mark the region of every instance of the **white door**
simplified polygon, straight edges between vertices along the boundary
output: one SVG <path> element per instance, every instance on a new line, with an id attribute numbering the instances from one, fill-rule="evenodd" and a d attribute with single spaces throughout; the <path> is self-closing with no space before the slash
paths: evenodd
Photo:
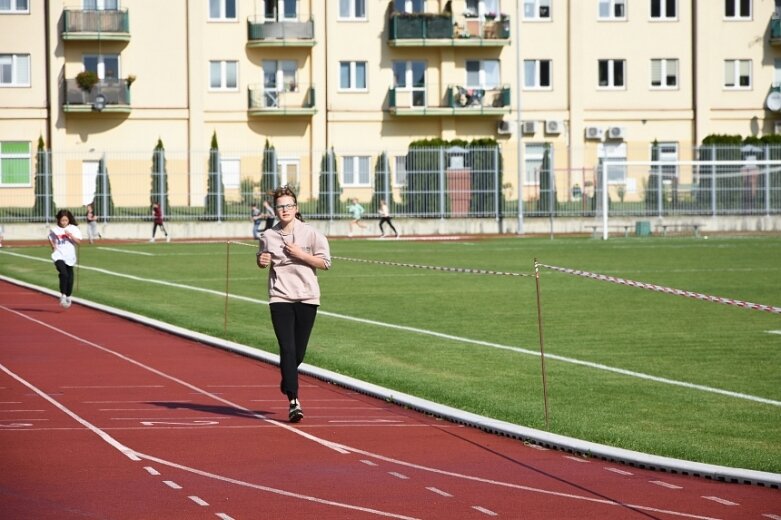
<path id="1" fill-rule="evenodd" d="M 82 166 L 82 204 L 84 205 L 92 203 L 95 197 L 96 184 L 96 180 L 99 167 L 99 161 L 83 161 Z"/>

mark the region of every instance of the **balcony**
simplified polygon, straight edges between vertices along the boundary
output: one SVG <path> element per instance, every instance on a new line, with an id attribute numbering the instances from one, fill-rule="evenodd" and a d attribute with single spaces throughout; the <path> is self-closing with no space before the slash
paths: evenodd
<path id="1" fill-rule="evenodd" d="M 781 16 L 774 15 L 770 21 L 770 34 L 769 41 L 770 45 L 775 46 L 781 46 Z"/>
<path id="2" fill-rule="evenodd" d="M 262 17 L 250 17 L 247 22 L 248 38 L 247 47 L 311 47 L 315 45 L 314 34 L 314 20 L 303 21 L 287 20 L 280 21 L 266 20 Z"/>
<path id="3" fill-rule="evenodd" d="M 391 113 L 397 116 L 503 116 L 510 112 L 511 105 L 509 85 L 490 89 L 471 89 L 456 85 L 448 86 L 441 104 L 437 105 L 428 104 L 427 87 L 408 89 L 389 88 L 389 108 Z"/>
<path id="4" fill-rule="evenodd" d="M 510 18 L 503 14 L 499 19 L 464 16 L 455 17 L 451 14 L 407 13 L 391 13 L 388 20 L 388 44 L 393 47 L 493 47 L 506 46 L 510 44 Z"/>
<path id="5" fill-rule="evenodd" d="M 130 90 L 125 79 L 111 79 L 99 81 L 89 92 L 80 88 L 75 79 L 66 79 L 64 82 L 63 111 L 69 113 L 99 112 L 114 113 L 130 113 L 131 109 L 130 102 Z M 101 109 L 100 102 L 105 103 Z M 102 100 L 98 97 L 102 95 Z"/>
<path id="6" fill-rule="evenodd" d="M 291 83 L 280 87 L 266 87 L 262 84 L 256 84 L 248 86 L 248 110 L 249 116 L 310 116 L 315 114 L 315 90 L 313 86 L 295 83 Z"/>
<path id="7" fill-rule="evenodd" d="M 129 16 L 127 10 L 76 10 L 66 9 L 63 13 L 62 39 L 66 41 L 96 41 L 101 40 L 130 42 L 129 23 Z"/>

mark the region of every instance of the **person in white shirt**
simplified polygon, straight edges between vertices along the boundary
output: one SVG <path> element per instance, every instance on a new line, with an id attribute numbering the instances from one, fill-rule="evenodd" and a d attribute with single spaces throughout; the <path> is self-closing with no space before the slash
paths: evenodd
<path id="1" fill-rule="evenodd" d="M 71 306 L 71 299 L 74 282 L 74 266 L 77 261 L 76 247 L 82 241 L 82 235 L 74 216 L 69 210 L 63 209 L 56 214 L 57 225 L 51 227 L 48 237 L 52 250 L 51 257 L 59 274 L 60 304 L 65 309 Z"/>

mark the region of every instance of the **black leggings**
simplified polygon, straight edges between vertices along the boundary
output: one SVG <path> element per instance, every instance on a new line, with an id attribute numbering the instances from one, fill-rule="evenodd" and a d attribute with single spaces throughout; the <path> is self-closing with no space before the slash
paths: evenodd
<path id="1" fill-rule="evenodd" d="M 384 235 L 384 224 L 387 223 L 396 235 L 398 233 L 396 229 L 391 222 L 391 218 L 389 217 L 382 217 L 381 216 L 379 224 L 380 230 Z"/>
<path id="2" fill-rule="evenodd" d="M 318 306 L 299 302 L 292 303 L 270 303 L 270 310 L 274 331 L 278 341 L 280 350 L 280 365 L 282 380 L 280 389 L 290 400 L 298 398 L 298 367 L 304 360 L 308 343 L 315 320 Z"/>
<path id="3" fill-rule="evenodd" d="M 153 228 L 152 236 L 154 239 L 158 227 L 162 230 L 165 236 L 168 236 L 168 234 L 164 224 L 160 223 L 154 223 Z"/>
<path id="4" fill-rule="evenodd" d="M 55 266 L 59 274 L 59 283 L 60 293 L 71 297 L 74 283 L 74 271 L 73 267 L 68 265 L 62 260 L 56 260 Z"/>

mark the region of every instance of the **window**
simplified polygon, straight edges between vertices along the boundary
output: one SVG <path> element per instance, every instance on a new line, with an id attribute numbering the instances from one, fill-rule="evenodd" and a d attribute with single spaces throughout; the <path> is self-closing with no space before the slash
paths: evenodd
<path id="1" fill-rule="evenodd" d="M 599 0 L 598 13 L 598 19 L 605 20 L 626 19 L 626 0 Z"/>
<path id="2" fill-rule="evenodd" d="M 339 19 L 366 19 L 366 11 L 365 0 L 339 0 Z"/>
<path id="3" fill-rule="evenodd" d="M 466 63 L 466 84 L 468 88 L 494 89 L 500 87 L 500 66 L 498 60 L 468 60 Z"/>
<path id="4" fill-rule="evenodd" d="M 551 19 L 551 0 L 524 0 L 523 9 L 523 16 L 524 20 L 530 20 Z"/>
<path id="5" fill-rule="evenodd" d="M 362 91 L 367 89 L 367 85 L 366 70 L 367 66 L 366 62 L 340 62 L 340 90 L 358 90 Z"/>
<path id="6" fill-rule="evenodd" d="M 484 19 L 486 14 L 491 14 L 497 16 L 500 14 L 499 9 L 499 0 L 466 0 L 466 12 L 470 13 L 473 15 L 477 15 L 481 20 Z"/>
<path id="7" fill-rule="evenodd" d="M 395 61 L 393 64 L 394 86 L 397 92 L 397 106 L 407 105 L 412 106 L 426 106 L 426 63 L 422 61 Z M 409 93 L 409 103 L 404 103 L 404 98 L 399 97 L 400 92 Z"/>
<path id="8" fill-rule="evenodd" d="M 548 145 L 543 143 L 529 143 L 525 145 L 524 157 L 525 169 L 524 184 L 529 185 L 539 185 L 540 172 L 545 151 Z"/>
<path id="9" fill-rule="evenodd" d="M 677 0 L 651 0 L 651 20 L 668 19 L 675 19 L 677 16 Z"/>
<path id="10" fill-rule="evenodd" d="M 296 86 L 297 62 L 293 60 L 264 60 L 262 64 L 263 72 L 263 85 L 264 97 L 263 106 L 268 107 L 279 107 L 279 92 L 289 92 L 296 91 Z"/>
<path id="11" fill-rule="evenodd" d="M 551 89 L 551 60 L 524 60 L 524 88 L 529 90 L 534 89 Z"/>
<path id="12" fill-rule="evenodd" d="M 625 162 L 627 159 L 627 147 L 626 143 L 600 143 L 598 147 L 599 164 L 600 168 L 599 173 L 601 177 L 601 170 L 603 162 L 608 161 L 620 161 Z M 616 165 L 608 162 L 607 171 L 607 176 L 608 184 L 626 184 L 627 168 L 626 164 L 620 165 Z"/>
<path id="13" fill-rule="evenodd" d="M 266 0 L 264 3 L 264 20 L 275 20 L 279 21 L 284 20 L 297 20 L 298 16 L 297 9 L 297 0 Z"/>
<path id="14" fill-rule="evenodd" d="M 425 9 L 425 0 L 394 0 L 394 12 L 417 13 L 423 13 Z"/>
<path id="15" fill-rule="evenodd" d="M 732 19 L 747 19 L 751 18 L 751 0 L 725 0 L 725 18 Z"/>
<path id="16" fill-rule="evenodd" d="M 366 156 L 345 156 L 343 159 L 343 184 L 346 186 L 370 186 L 369 168 L 370 162 L 370 157 Z"/>
<path id="17" fill-rule="evenodd" d="M 209 0 L 209 20 L 214 21 L 237 20 L 236 0 Z"/>
<path id="18" fill-rule="evenodd" d="M 6 186 L 31 185 L 32 162 L 31 157 L 31 142 L 24 142 L 4 141 L 0 143 L 0 186 Z"/>
<path id="19" fill-rule="evenodd" d="M 599 87 L 604 88 L 623 88 L 625 85 L 625 60 L 616 60 L 610 59 L 608 60 L 599 60 L 598 63 Z"/>
<path id="20" fill-rule="evenodd" d="M 663 178 L 676 178 L 678 175 L 678 168 L 677 164 L 678 160 L 678 144 L 674 142 L 661 142 L 663 143 L 658 143 L 655 152 L 652 144 L 651 149 L 651 160 L 671 164 L 662 164 L 656 171 L 660 170 Z"/>
<path id="21" fill-rule="evenodd" d="M 15 87 L 30 86 L 30 55 L 24 54 L 0 54 L 0 87 Z"/>
<path id="22" fill-rule="evenodd" d="M 651 59 L 651 88 L 673 88 L 678 86 L 678 59 Z"/>
<path id="23" fill-rule="evenodd" d="M 395 173 L 394 184 L 397 186 L 407 186 L 406 155 L 400 156 L 394 156 Z"/>
<path id="24" fill-rule="evenodd" d="M 0 14 L 19 13 L 29 13 L 29 4 L 28 0 L 0 0 Z"/>
<path id="25" fill-rule="evenodd" d="M 725 60 L 725 66 L 724 87 L 727 89 L 749 89 L 751 86 L 751 60 Z"/>
<path id="26" fill-rule="evenodd" d="M 220 157 L 220 168 L 223 186 L 226 189 L 239 189 L 240 185 L 240 159 L 236 158 L 228 158 Z"/>
<path id="27" fill-rule="evenodd" d="M 83 0 L 83 10 L 118 10 L 119 6 L 118 4 L 118 0 Z"/>
<path id="28" fill-rule="evenodd" d="M 120 63 L 118 54 L 107 54 L 105 55 L 84 55 L 83 60 L 84 70 L 94 72 L 102 82 L 116 83 L 120 77 Z"/>
<path id="29" fill-rule="evenodd" d="M 210 61 L 210 90 L 217 90 L 234 91 L 238 89 L 238 62 L 234 61 Z"/>

